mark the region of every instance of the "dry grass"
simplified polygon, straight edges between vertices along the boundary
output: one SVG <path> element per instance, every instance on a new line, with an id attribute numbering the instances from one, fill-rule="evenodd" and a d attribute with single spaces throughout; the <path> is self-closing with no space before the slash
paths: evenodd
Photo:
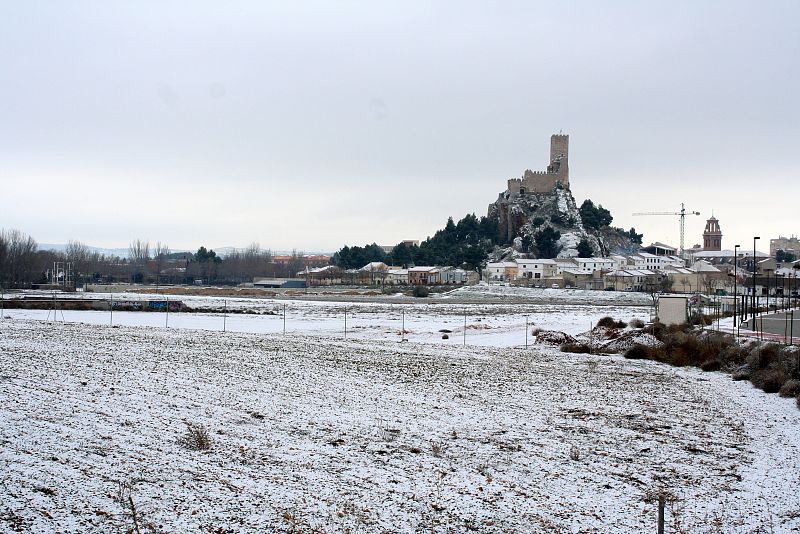
<path id="1" fill-rule="evenodd" d="M 189 421 L 184 421 L 186 427 L 186 431 L 179 441 L 185 447 L 192 450 L 206 450 L 210 449 L 213 443 L 208 429 L 203 424 L 196 424 Z"/>

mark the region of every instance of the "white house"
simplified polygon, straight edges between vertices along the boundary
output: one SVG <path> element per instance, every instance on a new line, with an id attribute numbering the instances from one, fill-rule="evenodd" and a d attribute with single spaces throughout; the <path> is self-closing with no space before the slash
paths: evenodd
<path id="1" fill-rule="evenodd" d="M 463 269 L 451 267 L 443 267 L 440 271 L 440 280 L 442 284 L 463 284 L 467 283 L 468 277 L 467 272 Z"/>
<path id="2" fill-rule="evenodd" d="M 541 259 L 519 258 L 515 260 L 517 267 L 517 279 L 531 279 L 535 280 L 555 277 L 558 269 L 556 261 L 552 259 Z"/>
<path id="3" fill-rule="evenodd" d="M 508 261 L 504 262 L 489 262 L 485 270 L 486 276 L 489 281 L 507 281 L 515 279 L 517 275 L 517 263 L 514 261 Z"/>
<path id="4" fill-rule="evenodd" d="M 577 257 L 572 259 L 577 265 L 579 269 L 586 270 L 593 272 L 603 270 L 611 270 L 614 265 L 614 260 L 607 258 L 592 257 L 586 258 Z"/>
<path id="5" fill-rule="evenodd" d="M 395 285 L 407 285 L 409 280 L 408 277 L 408 269 L 390 269 L 387 273 L 386 284 Z"/>

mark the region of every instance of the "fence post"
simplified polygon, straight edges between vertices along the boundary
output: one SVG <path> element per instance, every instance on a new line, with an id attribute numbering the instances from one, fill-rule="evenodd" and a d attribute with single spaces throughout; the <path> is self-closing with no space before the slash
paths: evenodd
<path id="1" fill-rule="evenodd" d="M 113 294 L 114 293 L 110 294 L 110 326 L 113 326 Z"/>
<path id="2" fill-rule="evenodd" d="M 404 324 L 404 309 L 402 309 L 401 312 L 402 321 L 401 326 L 401 343 L 404 342 L 405 329 Z"/>
<path id="3" fill-rule="evenodd" d="M 0 319 L 4 319 L 4 288 L 0 287 Z"/>
<path id="4" fill-rule="evenodd" d="M 527 350 L 528 346 L 528 317 L 526 314 L 525 321 L 525 347 Z"/>
<path id="5" fill-rule="evenodd" d="M 283 307 L 283 335 L 285 335 L 286 331 L 286 305 L 284 302 Z"/>
<path id="6" fill-rule="evenodd" d="M 344 338 L 346 341 L 347 331 L 347 306 L 345 306 L 344 311 Z"/>
<path id="7" fill-rule="evenodd" d="M 226 332 L 226 328 L 227 310 L 227 299 L 224 299 L 224 305 L 223 324 L 223 332 Z"/>
<path id="8" fill-rule="evenodd" d="M 658 501 L 658 534 L 664 534 L 664 518 L 665 498 L 663 494 L 659 494 Z"/>
<path id="9" fill-rule="evenodd" d="M 170 299 L 166 298 L 166 312 L 165 327 L 169 328 L 168 327 L 169 311 L 169 300 Z"/>
<path id="10" fill-rule="evenodd" d="M 466 346 L 466 340 L 467 320 L 467 314 L 465 309 L 464 316 L 464 321 L 463 340 L 463 346 Z"/>

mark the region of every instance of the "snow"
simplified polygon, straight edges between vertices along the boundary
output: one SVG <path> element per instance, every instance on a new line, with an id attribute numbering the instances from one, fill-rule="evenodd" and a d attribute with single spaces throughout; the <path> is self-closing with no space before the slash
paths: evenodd
<path id="1" fill-rule="evenodd" d="M 65 322 L 47 322 L 34 310 L 6 310 L 0 332 L 0 531 L 105 532 L 133 528 L 132 520 L 118 499 L 120 483 L 128 486 L 141 524 L 150 523 L 170 532 L 202 531 L 449 532 L 643 532 L 655 528 L 656 512 L 643 496 L 659 486 L 677 495 L 666 520 L 691 532 L 723 532 L 790 531 L 800 528 L 800 498 L 797 493 L 800 413 L 791 400 L 763 393 L 726 375 L 610 356 L 567 354 L 547 345 L 524 347 L 525 323 L 579 337 L 602 315 L 628 320 L 646 315 L 648 308 L 621 302 L 605 305 L 556 302 L 492 304 L 463 303 L 456 299 L 421 304 L 287 301 L 287 335 L 280 334 L 281 315 L 228 315 L 226 324 L 241 331 L 219 332 L 220 313 L 170 314 L 170 328 L 164 328 L 165 313 L 115 312 L 113 328 L 107 312 L 64 312 Z M 207 426 L 214 444 L 209 451 L 187 450 L 180 442 L 187 421 Z M 228 305 L 278 313 L 285 303 L 263 299 L 228 300 Z M 411 342 L 398 342 L 400 312 L 404 309 Z M 345 305 L 353 312 L 346 341 L 340 329 Z M 205 297 L 191 302 L 217 308 L 219 299 Z M 468 318 L 467 346 L 461 346 L 465 310 Z M 440 328 L 453 330 L 449 340 L 441 340 Z"/>

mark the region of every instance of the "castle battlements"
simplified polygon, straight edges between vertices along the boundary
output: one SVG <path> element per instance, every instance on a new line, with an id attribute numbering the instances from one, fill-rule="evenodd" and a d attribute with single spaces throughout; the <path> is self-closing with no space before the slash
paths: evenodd
<path id="1" fill-rule="evenodd" d="M 552 191 L 559 183 L 564 189 L 569 189 L 568 156 L 569 135 L 555 134 L 551 136 L 550 161 L 546 171 L 536 171 L 526 170 L 521 178 L 508 179 L 508 191 L 513 194 L 542 193 Z"/>

